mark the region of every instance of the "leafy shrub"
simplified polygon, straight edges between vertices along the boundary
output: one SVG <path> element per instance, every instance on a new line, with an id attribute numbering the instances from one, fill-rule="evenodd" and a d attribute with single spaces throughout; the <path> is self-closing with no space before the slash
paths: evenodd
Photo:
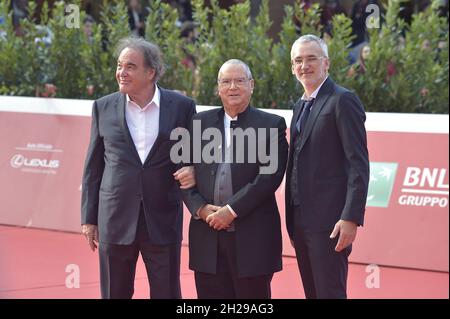
<path id="1" fill-rule="evenodd" d="M 162 86 L 179 90 L 195 98 L 198 104 L 209 105 L 220 105 L 216 92 L 217 73 L 220 67 L 227 59 L 236 58 L 243 60 L 250 66 L 256 85 L 252 100 L 253 106 L 269 108 L 290 108 L 303 93 L 301 86 L 292 74 L 290 60 L 291 45 L 299 35 L 294 20 L 300 21 L 302 33 L 321 35 L 319 4 L 315 4 L 305 11 L 300 0 L 286 6 L 278 43 L 266 36 L 272 23 L 269 16 L 268 0 L 263 0 L 258 16 L 252 21 L 249 16 L 250 8 L 248 0 L 225 9 L 220 8 L 217 0 L 210 0 L 211 6 L 205 6 L 203 0 L 192 0 L 198 36 L 195 42 L 187 43 L 180 36 L 180 30 L 176 23 L 178 16 L 177 10 L 160 0 L 151 1 L 146 25 L 146 38 L 160 46 L 165 56 L 166 73 L 160 81 Z M 330 74 L 335 81 L 356 91 L 368 111 L 395 112 L 448 113 L 449 62 L 448 57 L 448 20 L 438 16 L 440 0 L 433 0 L 429 8 L 413 17 L 409 26 L 398 17 L 403 0 L 390 0 L 386 8 L 381 29 L 370 29 L 370 41 L 371 53 L 366 65 L 366 73 L 349 76 L 348 54 L 351 41 L 351 20 L 343 15 L 333 16 L 333 37 L 328 41 L 330 58 Z M 40 96 L 49 83 L 54 84 L 57 90 L 51 96 L 70 98 L 96 98 L 118 90 L 115 78 L 116 59 L 113 48 L 119 39 L 129 34 L 127 11 L 123 0 L 108 1 L 104 0 L 100 23 L 95 25 L 92 38 L 88 40 L 81 28 L 68 28 L 65 23 L 65 3 L 57 1 L 51 11 L 44 2 L 39 26 L 34 20 L 25 20 L 22 25 L 25 35 L 21 37 L 15 35 L 9 8 L 10 0 L 0 0 L 0 14 L 5 22 L 2 26 L 4 35 L 0 37 L 0 94 Z M 187 67 L 183 62 L 187 54 L 195 58 L 196 68 Z M 45 30 L 51 31 L 52 40 L 50 45 L 42 41 Z M 35 2 L 29 1 L 29 17 L 36 9 Z M 406 45 L 402 48 L 398 43 L 403 36 Z M 81 10 L 80 21 L 84 19 L 86 13 Z M 81 0 L 71 2 L 81 7 Z"/>

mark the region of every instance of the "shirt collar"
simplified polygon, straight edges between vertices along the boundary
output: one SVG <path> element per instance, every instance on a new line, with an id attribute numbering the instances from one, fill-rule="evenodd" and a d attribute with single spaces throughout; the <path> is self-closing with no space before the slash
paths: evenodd
<path id="1" fill-rule="evenodd" d="M 237 114 L 234 118 L 233 118 L 225 112 L 225 119 L 228 121 L 237 120 L 238 116 Z"/>
<path id="2" fill-rule="evenodd" d="M 156 84 L 155 85 L 155 91 L 152 99 L 146 106 L 142 108 L 142 110 L 146 110 L 153 102 L 159 109 L 160 105 L 160 102 L 161 94 L 160 90 Z M 140 108 L 136 103 L 131 100 L 128 94 L 126 94 L 126 99 L 127 105 L 132 105 Z"/>
<path id="3" fill-rule="evenodd" d="M 306 95 L 306 91 L 303 95 L 301 99 L 304 100 L 310 100 L 314 98 L 314 99 L 316 98 L 319 91 L 322 86 L 327 79 L 328 77 L 328 75 L 327 75 L 320 85 L 317 88 L 308 98 Z"/>
<path id="4" fill-rule="evenodd" d="M 225 112 L 224 121 L 224 126 L 225 128 L 229 128 L 231 123 L 231 121 L 236 121 L 238 117 L 238 115 L 237 115 L 233 118 L 230 116 Z"/>

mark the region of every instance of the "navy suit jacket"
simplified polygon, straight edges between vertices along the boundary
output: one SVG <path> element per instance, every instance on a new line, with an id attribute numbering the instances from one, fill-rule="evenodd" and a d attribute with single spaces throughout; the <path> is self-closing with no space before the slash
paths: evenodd
<path id="1" fill-rule="evenodd" d="M 160 88 L 161 93 L 159 127 L 158 136 L 145 162 L 141 162 L 128 128 L 125 117 L 126 95 L 117 92 L 94 101 L 92 113 L 92 121 L 90 142 L 86 158 L 82 186 L 81 223 L 98 225 L 100 241 L 105 243 L 127 245 L 134 241 L 139 217 L 141 201 L 143 205 L 150 238 L 153 244 L 163 245 L 180 242 L 182 238 L 182 202 L 179 186 L 172 175 L 179 166 L 170 160 L 170 150 L 175 141 L 170 140 L 170 132 L 177 127 L 187 128 L 195 111 L 195 104 L 193 100 L 172 91 Z"/>
<path id="2" fill-rule="evenodd" d="M 304 130 L 298 158 L 294 158 L 293 139 L 296 122 L 301 111 L 299 102 L 294 108 L 293 116 L 291 124 L 291 137 L 286 178 L 286 220 L 289 236 L 293 238 L 294 226 L 298 226 L 303 230 L 312 232 L 331 231 L 339 219 L 353 221 L 359 225 L 363 225 L 369 178 L 369 164 L 366 133 L 364 123 L 366 118 L 362 103 L 354 93 L 335 84 L 329 77 L 321 87 L 316 98 Z M 290 181 L 292 170 L 293 161 L 298 161 L 298 174 L 297 178 L 298 194 L 291 194 Z M 300 208 L 300 214 L 294 218 L 291 196 L 299 196 Z"/>

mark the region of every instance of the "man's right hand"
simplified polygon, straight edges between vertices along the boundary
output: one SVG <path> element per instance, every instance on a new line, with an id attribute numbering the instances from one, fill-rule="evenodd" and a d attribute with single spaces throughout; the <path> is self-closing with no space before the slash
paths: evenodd
<path id="1" fill-rule="evenodd" d="M 96 225 L 88 224 L 84 224 L 83 223 L 81 233 L 85 236 L 92 251 L 95 252 L 95 250 L 98 246 L 98 226 Z"/>
<path id="2" fill-rule="evenodd" d="M 200 218 L 206 222 L 206 218 L 210 215 L 214 213 L 222 207 L 213 205 L 209 204 L 206 204 L 199 210 L 198 215 Z"/>
<path id="3" fill-rule="evenodd" d="M 195 174 L 195 170 L 193 166 L 185 166 L 176 171 L 173 175 L 176 180 L 180 183 L 180 189 L 188 189 L 193 187 L 196 185 Z"/>

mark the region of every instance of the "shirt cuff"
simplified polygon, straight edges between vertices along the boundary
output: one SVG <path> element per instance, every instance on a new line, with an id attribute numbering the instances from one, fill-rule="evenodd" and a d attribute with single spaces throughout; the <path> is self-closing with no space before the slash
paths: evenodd
<path id="1" fill-rule="evenodd" d="M 200 210 L 206 205 L 202 205 L 193 215 L 194 220 L 200 220 L 201 218 L 199 215 Z"/>
<path id="2" fill-rule="evenodd" d="M 232 215 L 236 218 L 239 216 L 235 213 L 235 212 L 231 207 L 231 206 L 227 204 L 226 206 L 230 211 Z"/>

